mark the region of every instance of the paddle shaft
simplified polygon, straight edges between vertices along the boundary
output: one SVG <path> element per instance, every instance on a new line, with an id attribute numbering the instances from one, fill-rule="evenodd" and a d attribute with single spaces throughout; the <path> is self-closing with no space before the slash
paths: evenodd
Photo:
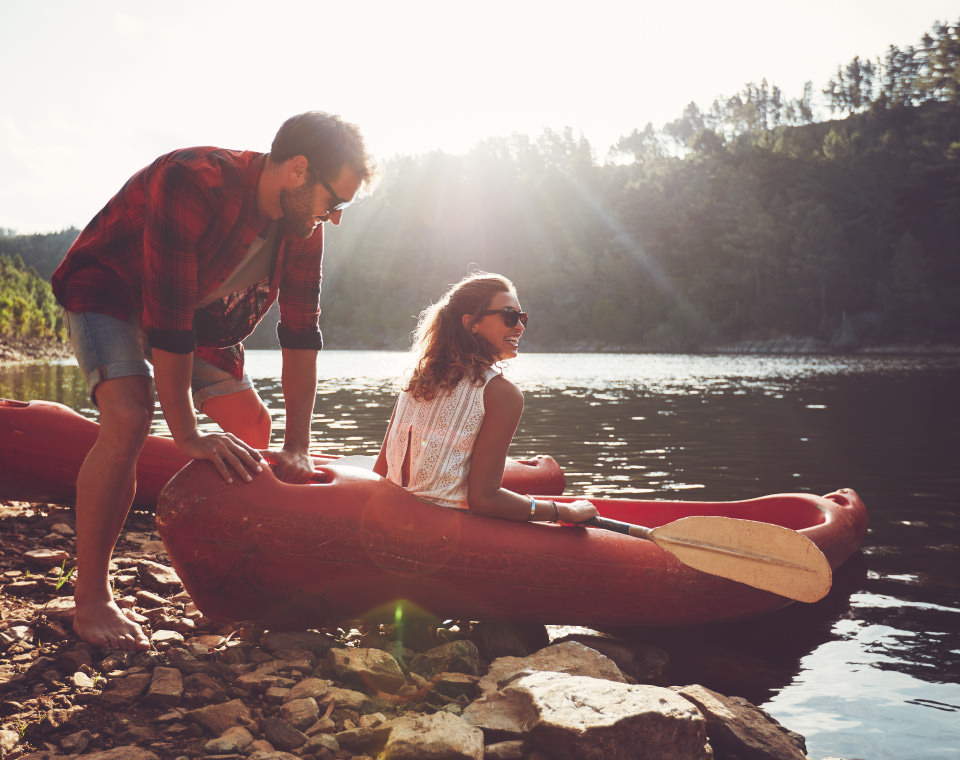
<path id="1" fill-rule="evenodd" d="M 689 516 L 653 529 L 604 517 L 594 517 L 583 524 L 649 540 L 687 565 L 707 573 L 734 580 L 800 601 L 813 602 L 825 596 L 831 586 L 832 572 L 829 563 L 816 545 L 800 533 L 775 524 L 715 516 Z"/>
<path id="2" fill-rule="evenodd" d="M 597 516 L 586 521 L 584 524 L 589 526 L 596 527 L 615 532 L 643 539 L 652 540 L 653 529 L 604 517 Z"/>

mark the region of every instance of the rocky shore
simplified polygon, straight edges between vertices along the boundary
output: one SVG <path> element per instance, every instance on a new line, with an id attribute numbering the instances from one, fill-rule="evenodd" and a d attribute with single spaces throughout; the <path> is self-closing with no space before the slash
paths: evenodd
<path id="1" fill-rule="evenodd" d="M 132 513 L 114 557 L 117 602 L 144 627 L 152 642 L 149 652 L 133 654 L 95 648 L 78 640 L 71 632 L 74 538 L 72 509 L 8 501 L 0 504 L 0 756 L 5 760 L 178 760 L 182 759 L 319 760 L 519 760 L 653 758 L 676 760 L 804 760 L 805 741 L 742 698 L 722 695 L 699 684 L 669 684 L 670 652 L 652 645 L 629 643 L 607 635 L 538 626 L 519 628 L 476 622 L 430 621 L 297 631 L 268 631 L 241 624 L 214 624 L 191 602 L 170 564 L 150 513 Z"/>
<path id="2" fill-rule="evenodd" d="M 49 338 L 41 339 L 0 337 L 0 365 L 32 361 L 50 361 L 67 358 L 72 358 L 73 354 L 68 344 Z"/>

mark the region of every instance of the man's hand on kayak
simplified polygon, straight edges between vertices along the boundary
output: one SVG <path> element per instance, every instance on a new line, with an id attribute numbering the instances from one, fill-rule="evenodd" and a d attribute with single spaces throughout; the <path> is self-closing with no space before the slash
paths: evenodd
<path id="1" fill-rule="evenodd" d="M 264 458 L 271 464 L 278 479 L 284 482 L 296 484 L 308 482 L 313 476 L 315 471 L 313 459 L 308 452 L 280 449 L 278 450 L 266 450 L 261 452 Z"/>
<path id="2" fill-rule="evenodd" d="M 192 459 L 205 459 L 213 463 L 225 481 L 232 483 L 238 478 L 247 481 L 252 480 L 253 476 L 262 471 L 261 456 L 257 450 L 252 448 L 231 433 L 220 433 L 202 434 L 198 431 L 177 443 L 181 451 Z"/>

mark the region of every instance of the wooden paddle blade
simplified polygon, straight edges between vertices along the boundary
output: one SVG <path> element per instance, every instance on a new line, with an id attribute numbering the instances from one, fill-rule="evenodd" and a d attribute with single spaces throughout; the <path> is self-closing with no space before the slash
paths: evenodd
<path id="1" fill-rule="evenodd" d="M 832 572 L 828 560 L 812 541 L 800 533 L 782 526 L 762 522 L 716 516 L 690 516 L 653 529 L 649 536 L 652 541 L 687 565 L 704 572 L 733 580 L 803 602 L 816 602 L 829 592 L 832 582 Z"/>

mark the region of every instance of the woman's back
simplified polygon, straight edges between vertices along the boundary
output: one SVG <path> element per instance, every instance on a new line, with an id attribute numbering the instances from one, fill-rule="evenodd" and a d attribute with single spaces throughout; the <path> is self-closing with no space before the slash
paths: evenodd
<path id="1" fill-rule="evenodd" d="M 442 506 L 467 508 L 467 481 L 474 444 L 484 418 L 484 393 L 487 383 L 500 373 L 489 367 L 485 372 L 480 386 L 465 377 L 449 392 L 441 391 L 431 400 L 416 399 L 408 390 L 400 394 L 389 434 L 385 442 L 388 479 L 404 487 L 423 499 Z"/>

